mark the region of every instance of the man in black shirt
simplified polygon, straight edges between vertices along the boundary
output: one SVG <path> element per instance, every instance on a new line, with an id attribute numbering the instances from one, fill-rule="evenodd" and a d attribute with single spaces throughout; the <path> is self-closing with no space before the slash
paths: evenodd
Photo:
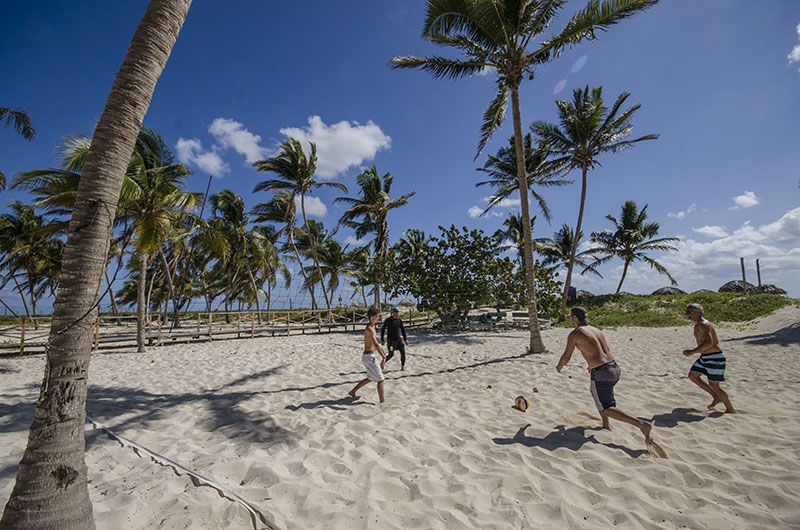
<path id="1" fill-rule="evenodd" d="M 399 309 L 395 306 L 391 311 L 391 316 L 384 321 L 381 330 L 381 345 L 385 344 L 384 338 L 384 334 L 388 327 L 388 354 L 385 361 L 390 360 L 394 354 L 394 350 L 397 349 L 400 351 L 401 359 L 401 372 L 405 369 L 406 354 L 405 347 L 408 343 L 406 333 L 402 321 L 399 317 Z"/>

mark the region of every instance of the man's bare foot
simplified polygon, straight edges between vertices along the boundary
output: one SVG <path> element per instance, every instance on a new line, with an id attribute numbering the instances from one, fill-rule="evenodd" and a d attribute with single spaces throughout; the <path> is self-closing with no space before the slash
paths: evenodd
<path id="1" fill-rule="evenodd" d="M 609 423 L 603 423 L 602 425 L 602 429 L 610 431 L 612 430 Z"/>
<path id="2" fill-rule="evenodd" d="M 646 444 L 650 445 L 649 444 L 653 442 L 651 435 L 652 427 L 653 427 L 651 423 L 642 421 L 641 430 L 645 437 Z"/>
<path id="3" fill-rule="evenodd" d="M 405 369 L 404 365 L 401 365 L 401 371 L 405 371 Z"/>
<path id="4" fill-rule="evenodd" d="M 356 391 L 351 390 L 348 394 L 351 398 L 356 398 L 358 397 L 355 392 Z"/>
<path id="5" fill-rule="evenodd" d="M 732 407 L 727 407 L 725 411 L 724 412 L 726 413 L 733 414 L 737 413 L 737 411 L 731 406 Z"/>
<path id="6" fill-rule="evenodd" d="M 707 408 L 710 410 L 713 410 L 715 406 L 721 402 L 721 400 L 716 397 L 714 397 L 711 403 L 712 404 L 709 404 Z"/>

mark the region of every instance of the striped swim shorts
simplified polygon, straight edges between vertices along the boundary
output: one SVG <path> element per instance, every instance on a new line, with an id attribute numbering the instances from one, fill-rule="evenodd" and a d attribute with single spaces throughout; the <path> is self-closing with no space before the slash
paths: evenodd
<path id="1" fill-rule="evenodd" d="M 696 372 L 707 376 L 709 382 L 723 382 L 726 365 L 726 358 L 722 351 L 713 353 L 701 354 L 699 358 L 692 365 L 690 372 Z"/>

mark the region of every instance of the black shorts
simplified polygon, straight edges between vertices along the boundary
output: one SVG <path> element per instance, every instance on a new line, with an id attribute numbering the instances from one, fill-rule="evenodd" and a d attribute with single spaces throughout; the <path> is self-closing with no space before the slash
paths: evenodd
<path id="1" fill-rule="evenodd" d="M 598 410 L 602 411 L 611 407 L 615 407 L 616 403 L 614 393 L 614 386 L 619 381 L 621 373 L 620 368 L 614 360 L 610 362 L 592 369 L 590 377 L 591 381 L 590 386 L 591 392 Z"/>

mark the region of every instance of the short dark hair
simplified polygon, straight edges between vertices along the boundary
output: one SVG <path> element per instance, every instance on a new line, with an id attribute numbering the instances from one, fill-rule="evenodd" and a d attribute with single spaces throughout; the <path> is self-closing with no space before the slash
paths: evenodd
<path id="1" fill-rule="evenodd" d="M 379 311 L 376 308 L 372 307 L 368 309 L 367 314 L 367 315 L 370 319 L 371 317 L 379 315 Z"/>
<path id="2" fill-rule="evenodd" d="M 587 312 L 585 308 L 578 306 L 576 306 L 571 309 L 570 314 L 575 316 L 582 324 L 588 323 Z"/>

